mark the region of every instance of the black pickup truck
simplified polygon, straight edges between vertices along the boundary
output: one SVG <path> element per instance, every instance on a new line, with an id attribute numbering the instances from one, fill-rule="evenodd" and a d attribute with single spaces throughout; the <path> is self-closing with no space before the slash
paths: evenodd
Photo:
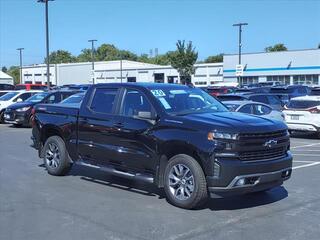
<path id="1" fill-rule="evenodd" d="M 42 104 L 36 106 L 33 122 L 32 138 L 49 174 L 56 175 L 65 175 L 75 163 L 99 169 L 111 174 L 152 183 L 164 190 L 169 201 L 176 206 L 189 209 L 197 207 L 206 200 L 208 196 L 217 197 L 264 191 L 280 185 L 291 176 L 292 166 L 292 156 L 290 152 L 290 142 L 287 126 L 281 122 L 239 113 L 229 112 L 225 106 L 202 90 L 188 86 L 169 84 L 125 83 L 127 84 L 98 84 L 90 87 L 80 105 L 73 106 Z"/>

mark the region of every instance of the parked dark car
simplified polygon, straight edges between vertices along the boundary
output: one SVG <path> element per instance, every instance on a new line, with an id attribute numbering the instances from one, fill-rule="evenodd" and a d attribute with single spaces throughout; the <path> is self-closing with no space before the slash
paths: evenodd
<path id="1" fill-rule="evenodd" d="M 171 203 L 182 208 L 195 208 L 205 201 L 209 193 L 211 197 L 264 191 L 280 185 L 291 176 L 292 158 L 289 150 L 290 142 L 286 124 L 282 122 L 230 111 L 216 99 L 200 89 L 183 85 L 167 84 L 128 83 L 124 84 L 95 84 L 87 91 L 80 108 L 61 104 L 40 104 L 36 106 L 32 133 L 35 146 L 49 174 L 56 175 L 65 175 L 74 163 L 101 170 L 111 174 L 152 183 L 165 190 L 166 196 Z"/>
<path id="2" fill-rule="evenodd" d="M 265 93 L 266 94 L 260 93 L 253 93 L 247 92 L 240 94 L 241 93 L 235 94 L 229 94 L 217 96 L 220 101 L 234 101 L 249 100 L 266 104 L 270 106 L 274 109 L 278 110 L 282 110 L 283 108 L 283 104 L 279 98 L 279 97 L 273 94 L 269 94 Z"/>
<path id="3" fill-rule="evenodd" d="M 277 94 L 287 94 L 290 101 L 291 98 L 302 96 L 305 96 L 309 94 L 310 93 L 310 89 L 308 86 L 300 85 L 290 85 L 288 86 L 283 86 L 273 87 L 270 89 L 270 93 Z"/>
<path id="4" fill-rule="evenodd" d="M 43 92 L 36 94 L 29 98 L 25 101 L 20 103 L 16 103 L 11 105 L 7 108 L 6 109 L 4 113 L 4 119 L 6 123 L 10 123 L 15 125 L 19 125 L 30 126 L 31 122 L 32 110 L 35 105 L 41 103 L 58 103 L 72 95 L 78 92 L 79 91 L 71 91 L 65 90 L 67 91 L 61 91 Z"/>
<path id="5" fill-rule="evenodd" d="M 0 83 L 0 90 L 14 90 L 14 85 L 8 84 Z"/>

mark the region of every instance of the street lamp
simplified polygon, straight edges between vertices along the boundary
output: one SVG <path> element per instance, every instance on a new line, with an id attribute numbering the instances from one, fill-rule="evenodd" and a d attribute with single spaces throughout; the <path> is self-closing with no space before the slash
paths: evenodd
<path id="1" fill-rule="evenodd" d="M 233 24 L 233 26 L 238 27 L 239 27 L 239 59 L 238 64 L 241 65 L 241 50 L 242 44 L 241 40 L 242 34 L 242 26 L 246 26 L 249 24 L 247 23 L 235 23 L 237 24 Z M 240 83 L 241 78 L 242 77 L 238 76 L 238 83 Z"/>
<path id="2" fill-rule="evenodd" d="M 94 76 L 94 42 L 98 41 L 94 39 L 90 39 L 92 40 L 88 40 L 88 42 L 91 42 L 91 53 L 92 69 L 92 80 L 93 84 L 95 84 L 94 79 L 95 81 Z"/>
<path id="3" fill-rule="evenodd" d="M 47 75 L 47 83 L 48 91 L 50 88 L 50 68 L 49 51 L 49 34 L 48 17 L 48 2 L 51 1 L 55 1 L 53 0 L 37 0 L 37 2 L 44 3 L 45 3 L 45 13 L 46 31 L 46 53 Z"/>
<path id="4" fill-rule="evenodd" d="M 19 50 L 20 60 L 20 84 L 22 84 L 22 50 L 24 50 L 24 48 L 17 48 L 18 52 Z"/>

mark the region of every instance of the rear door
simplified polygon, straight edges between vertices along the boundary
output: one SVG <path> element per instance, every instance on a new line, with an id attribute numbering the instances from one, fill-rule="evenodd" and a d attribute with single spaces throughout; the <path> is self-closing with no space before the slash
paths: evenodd
<path id="1" fill-rule="evenodd" d="M 118 150 L 118 144 L 117 140 L 114 136 L 115 129 L 114 114 L 117 102 L 119 88 L 96 87 L 93 91 L 90 99 L 86 106 L 81 107 L 78 123 L 78 152 L 81 158 L 88 161 L 99 164 L 104 164 L 112 162 L 117 162 Z"/>
<path id="2" fill-rule="evenodd" d="M 155 118 L 156 113 L 152 105 L 142 91 L 130 88 L 126 88 L 123 92 L 120 107 L 116 119 L 117 128 L 116 129 L 117 142 L 119 143 L 117 159 L 121 160 L 121 164 L 127 168 L 144 172 L 154 173 L 156 165 L 156 141 L 153 136 L 153 129 L 156 123 Z"/>

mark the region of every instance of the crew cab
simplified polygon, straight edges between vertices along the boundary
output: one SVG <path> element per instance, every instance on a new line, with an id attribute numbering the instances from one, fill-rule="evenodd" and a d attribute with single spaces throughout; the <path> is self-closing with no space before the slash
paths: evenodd
<path id="1" fill-rule="evenodd" d="M 226 197 L 230 195 L 264 191 L 280 185 L 291 176 L 292 158 L 287 127 L 283 122 L 230 111 L 216 99 L 200 89 L 189 86 L 157 83 L 121 83 L 117 84 L 98 84 L 90 87 L 80 105 L 56 104 L 41 104 L 36 106 L 33 122 L 32 137 L 34 144 L 49 174 L 56 175 L 66 175 L 73 163 L 98 169 L 110 174 L 154 184 L 160 188 L 164 188 L 168 201 L 176 206 L 188 209 L 195 208 L 205 201 L 208 197 Z"/>

